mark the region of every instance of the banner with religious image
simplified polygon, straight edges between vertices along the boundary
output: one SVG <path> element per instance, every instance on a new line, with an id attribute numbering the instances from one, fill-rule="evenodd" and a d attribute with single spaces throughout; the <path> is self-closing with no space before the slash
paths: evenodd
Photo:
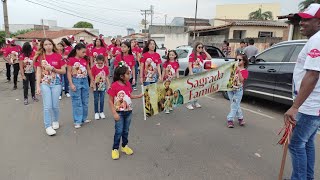
<path id="1" fill-rule="evenodd" d="M 237 78 L 236 72 L 237 66 L 237 62 L 229 62 L 213 70 L 207 71 L 197 74 L 191 76 L 187 76 L 183 77 L 169 81 L 160 82 L 143 87 L 144 95 L 144 100 L 145 116 L 152 116 L 162 112 L 166 110 L 171 110 L 189 102 L 219 91 L 229 91 L 233 89 L 233 86 L 236 86 Z"/>

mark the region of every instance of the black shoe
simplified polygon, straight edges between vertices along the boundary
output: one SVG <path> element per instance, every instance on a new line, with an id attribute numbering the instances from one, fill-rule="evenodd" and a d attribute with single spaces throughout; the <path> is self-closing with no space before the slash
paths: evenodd
<path id="1" fill-rule="evenodd" d="M 24 105 L 28 105 L 29 103 L 28 104 L 28 99 L 24 99 Z"/>
<path id="2" fill-rule="evenodd" d="M 34 97 L 32 97 L 32 98 L 34 102 L 38 102 L 40 100 L 38 98 Z"/>
<path id="3" fill-rule="evenodd" d="M 16 90 L 17 88 L 17 86 L 15 86 L 14 85 L 13 90 Z"/>

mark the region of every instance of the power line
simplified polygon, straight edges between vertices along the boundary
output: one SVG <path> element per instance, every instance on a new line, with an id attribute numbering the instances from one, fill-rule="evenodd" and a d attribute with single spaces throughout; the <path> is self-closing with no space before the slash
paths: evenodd
<path id="1" fill-rule="evenodd" d="M 74 11 L 73 9 L 73 11 L 69 9 L 64 7 L 65 8 L 61 7 L 62 5 L 57 2 L 58 1 L 53 1 L 57 3 L 48 2 L 50 1 L 46 1 L 42 0 L 44 1 L 36 0 L 44 3 L 52 4 L 50 5 L 58 7 L 61 9 L 65 9 L 63 10 L 69 11 L 76 14 L 80 12 L 78 11 L 82 11 L 83 13 L 83 10 L 76 10 Z M 119 21 L 115 21 L 109 20 L 104 19 L 93 14 L 89 14 L 89 12 L 87 16 L 89 15 L 90 17 L 96 19 L 100 19 L 102 21 L 107 21 L 113 24 L 113 25 L 117 24 L 115 25 L 119 25 L 119 23 Z M 120 24 L 122 24 L 122 26 L 127 27 L 126 25 L 135 26 L 137 25 L 133 25 L 128 23 L 125 24 L 121 23 Z M 54 0 L 50 0 L 52 1 Z M 60 4 L 61 6 L 59 6 Z M 73 6 L 72 8 L 74 8 Z"/>
<path id="2" fill-rule="evenodd" d="M 108 23 L 101 21 L 97 21 L 97 20 L 85 17 L 79 15 L 66 12 L 55 8 L 49 7 L 40 3 L 34 2 L 30 0 L 25 0 L 28 2 L 44 7 L 50 9 L 66 14 L 80 18 L 88 20 L 99 23 L 108 25 L 113 26 L 120 27 L 124 27 L 128 28 L 125 26 L 117 25 Z"/>

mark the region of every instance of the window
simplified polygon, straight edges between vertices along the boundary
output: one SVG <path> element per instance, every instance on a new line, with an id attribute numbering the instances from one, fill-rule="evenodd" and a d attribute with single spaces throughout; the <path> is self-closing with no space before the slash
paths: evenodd
<path id="1" fill-rule="evenodd" d="M 297 45 L 295 49 L 290 58 L 290 62 L 296 62 L 298 58 L 299 53 L 300 53 L 304 46 L 302 45 Z"/>
<path id="2" fill-rule="evenodd" d="M 273 32 L 269 32 L 259 31 L 258 36 L 259 38 L 268 37 L 273 37 Z"/>
<path id="3" fill-rule="evenodd" d="M 288 53 L 290 50 L 292 46 L 288 45 L 289 46 L 285 46 L 277 47 L 273 48 L 267 51 L 266 51 L 255 58 L 259 61 L 259 58 L 261 62 L 282 62 L 282 61 Z"/>
<path id="4" fill-rule="evenodd" d="M 234 30 L 233 33 L 233 39 L 244 39 L 246 36 L 246 30 Z"/>
<path id="5" fill-rule="evenodd" d="M 185 49 L 177 49 L 176 51 L 178 55 L 178 58 L 185 58 L 189 55 L 188 54 L 189 51 Z"/>
<path id="6" fill-rule="evenodd" d="M 214 48 L 212 49 L 213 48 L 210 48 L 206 49 L 206 50 L 211 57 L 214 58 L 218 58 L 223 57 L 219 52 L 218 50 Z"/>

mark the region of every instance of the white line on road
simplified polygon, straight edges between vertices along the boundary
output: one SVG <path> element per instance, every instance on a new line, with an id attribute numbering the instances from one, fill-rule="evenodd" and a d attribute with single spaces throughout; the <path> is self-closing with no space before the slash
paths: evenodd
<path id="1" fill-rule="evenodd" d="M 241 107 L 243 110 L 256 114 L 257 114 L 261 116 L 268 117 L 266 118 L 274 119 L 274 117 L 261 113 L 253 110 Z M 206 95 L 207 98 L 214 100 L 215 100 L 217 99 L 210 96 Z"/>

